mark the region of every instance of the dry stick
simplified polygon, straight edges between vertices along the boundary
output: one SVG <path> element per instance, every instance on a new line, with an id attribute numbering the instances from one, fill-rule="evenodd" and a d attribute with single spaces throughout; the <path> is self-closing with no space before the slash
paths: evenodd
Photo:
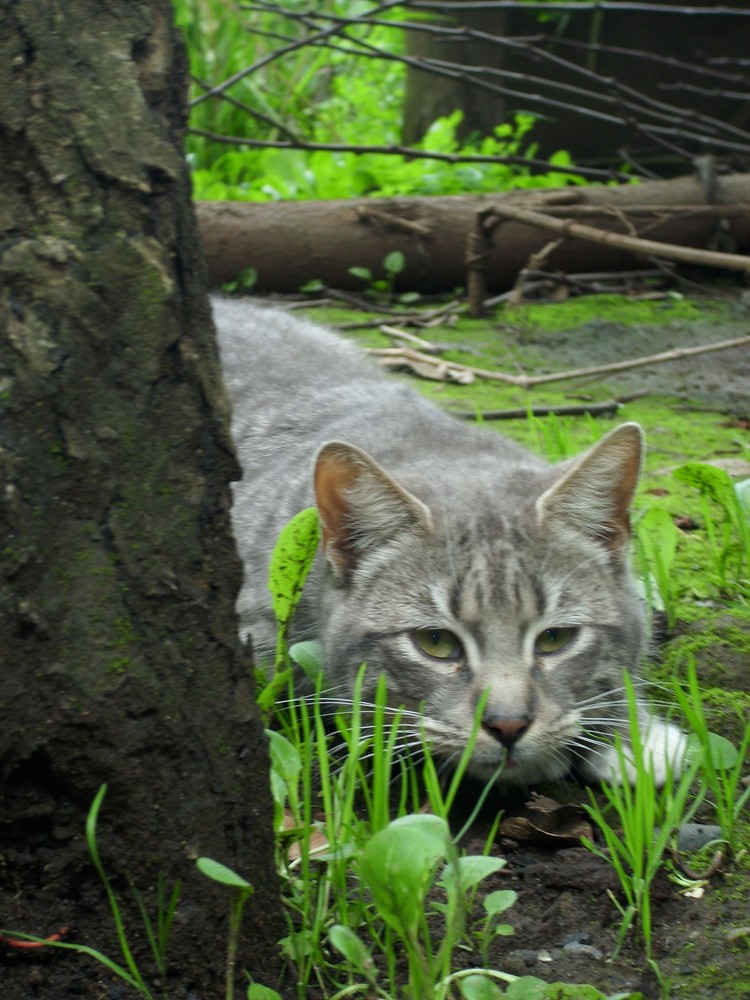
<path id="1" fill-rule="evenodd" d="M 604 202 L 600 204 L 561 204 L 548 203 L 542 200 L 536 205 L 532 204 L 532 211 L 543 205 L 544 213 L 551 216 L 594 216 L 599 217 L 617 212 L 618 218 L 621 212 L 628 216 L 637 215 L 652 215 L 656 216 L 679 215 L 718 217 L 726 217 L 750 215 L 750 203 L 734 203 L 705 205 L 695 204 L 679 204 L 671 205 L 665 204 L 613 206 Z"/>
<path id="2" fill-rule="evenodd" d="M 381 324 L 379 328 L 382 333 L 387 336 L 399 340 L 403 340 L 420 349 L 428 353 L 435 353 L 439 350 L 435 345 L 407 331 L 401 330 L 393 326 L 386 324 Z"/>
<path id="3" fill-rule="evenodd" d="M 676 348 L 656 354 L 623 361 L 535 376 L 517 375 L 478 368 L 454 362 L 448 362 L 409 348 L 394 348 L 372 349 L 368 352 L 376 356 L 395 359 L 400 357 L 405 360 L 429 364 L 446 366 L 457 371 L 466 372 L 481 378 L 507 383 L 523 388 L 529 388 L 537 385 L 594 375 L 607 374 L 670 361 L 681 360 L 688 357 L 750 345 L 750 335 L 696 347 Z"/>
<path id="4" fill-rule="evenodd" d="M 552 239 L 543 247 L 538 252 L 534 253 L 530 256 L 526 265 L 519 273 L 514 284 L 511 295 L 508 300 L 509 306 L 517 305 L 522 299 L 527 280 L 534 272 L 538 272 L 548 256 L 562 244 L 563 240 L 559 239 Z"/>
<path id="5" fill-rule="evenodd" d="M 482 210 L 485 219 L 489 215 L 550 230 L 561 236 L 614 246 L 639 255 L 737 271 L 750 272 L 750 257 L 745 256 L 657 242 L 597 228 L 569 220 L 558 220 L 546 214 L 511 205 L 497 204 Z"/>
<path id="6" fill-rule="evenodd" d="M 591 415 L 606 415 L 616 413 L 626 400 L 610 399 L 605 401 L 576 404 L 544 405 L 492 410 L 469 411 L 447 409 L 447 412 L 456 417 L 469 420 L 501 420 L 556 415 L 554 416 Z"/>

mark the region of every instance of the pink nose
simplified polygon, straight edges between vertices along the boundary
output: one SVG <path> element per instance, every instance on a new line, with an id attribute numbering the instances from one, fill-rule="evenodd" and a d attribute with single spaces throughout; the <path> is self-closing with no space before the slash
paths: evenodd
<path id="1" fill-rule="evenodd" d="M 529 727 L 531 719 L 505 719 L 493 718 L 484 720 L 484 727 L 507 749 L 511 748 Z"/>

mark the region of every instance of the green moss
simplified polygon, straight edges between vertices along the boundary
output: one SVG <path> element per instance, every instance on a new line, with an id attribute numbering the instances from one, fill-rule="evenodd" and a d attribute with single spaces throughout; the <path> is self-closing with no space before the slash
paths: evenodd
<path id="1" fill-rule="evenodd" d="M 503 320 L 516 329 L 552 331 L 559 330 L 569 330 L 600 319 L 605 316 L 608 323 L 637 326 L 660 325 L 702 318 L 707 311 L 720 311 L 720 304 L 710 302 L 701 302 L 676 295 L 666 299 L 630 299 L 620 295 L 600 294 L 571 298 L 559 303 L 525 304 L 507 308 L 502 314 Z"/>

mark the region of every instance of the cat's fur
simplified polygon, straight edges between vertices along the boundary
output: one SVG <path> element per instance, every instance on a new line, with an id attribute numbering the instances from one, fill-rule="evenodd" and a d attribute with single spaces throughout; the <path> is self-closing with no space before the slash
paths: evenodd
<path id="1" fill-rule="evenodd" d="M 508 749 L 503 780 L 531 783 L 577 770 L 587 780 L 617 776 L 616 757 L 608 741 L 614 729 L 627 732 L 623 671 L 636 675 L 647 644 L 643 609 L 628 569 L 629 507 L 641 468 L 642 434 L 636 424 L 622 424 L 581 457 L 554 467 L 493 431 L 453 420 L 400 381 L 383 375 L 357 348 L 327 330 L 284 313 L 244 302 L 216 299 L 214 307 L 225 379 L 232 406 L 232 431 L 244 477 L 234 485 L 233 526 L 246 576 L 237 604 L 242 637 L 251 636 L 257 656 L 273 653 L 276 637 L 267 584 L 268 558 L 280 530 L 292 515 L 317 500 L 324 540 L 296 615 L 293 638 L 318 638 L 323 645 L 326 679 L 335 695 L 346 702 L 361 664 L 367 662 L 365 696 L 372 697 L 379 672 L 386 672 L 390 703 L 406 707 L 413 732 L 419 732 L 418 712 L 437 755 L 455 759 L 468 740 L 480 694 L 489 694 L 470 769 L 478 778 L 491 775 Z M 683 735 L 641 707 L 643 735 L 660 781 L 684 750 Z"/>

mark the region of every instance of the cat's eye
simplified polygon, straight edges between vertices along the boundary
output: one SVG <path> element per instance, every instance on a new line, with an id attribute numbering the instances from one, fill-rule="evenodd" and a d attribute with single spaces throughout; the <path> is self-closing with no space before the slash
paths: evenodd
<path id="1" fill-rule="evenodd" d="M 537 637 L 535 641 L 535 653 L 543 655 L 551 654 L 559 652 L 569 645 L 576 635 L 578 630 L 574 627 L 553 627 L 544 630 Z"/>
<path id="2" fill-rule="evenodd" d="M 419 650 L 431 657 L 439 659 L 459 659 L 463 654 L 463 649 L 460 641 L 454 633 L 449 630 L 440 628 L 423 628 L 415 630 L 412 634 L 412 639 Z"/>

